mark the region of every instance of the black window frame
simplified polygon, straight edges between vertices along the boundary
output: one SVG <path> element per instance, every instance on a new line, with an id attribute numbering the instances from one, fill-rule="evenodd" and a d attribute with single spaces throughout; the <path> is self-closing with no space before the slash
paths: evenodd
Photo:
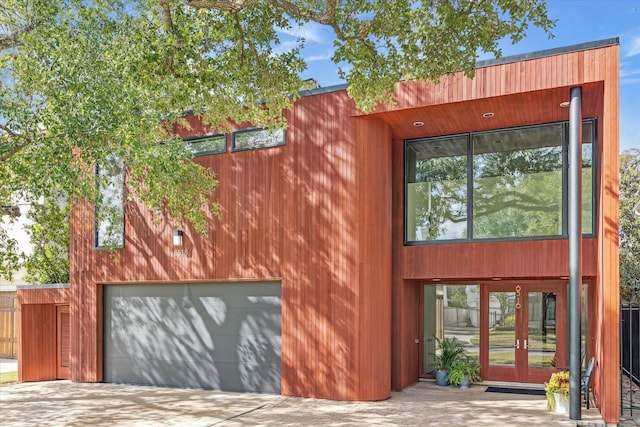
<path id="1" fill-rule="evenodd" d="M 219 154 L 223 154 L 227 152 L 227 134 L 223 133 L 213 133 L 211 134 L 207 134 L 194 136 L 183 138 L 183 140 L 188 146 L 188 147 L 195 157 Z M 219 150 L 211 150 L 195 151 L 190 148 L 196 146 L 204 141 L 213 138 L 222 138 L 224 141 L 222 148 Z"/>
<path id="2" fill-rule="evenodd" d="M 101 228 L 99 224 L 99 213 L 100 207 L 98 199 L 95 201 L 93 206 L 94 214 L 94 250 L 110 250 L 123 249 L 125 246 L 126 217 L 124 204 L 126 195 L 125 191 L 125 181 L 126 177 L 124 164 L 122 164 L 122 186 L 120 190 L 120 198 L 121 204 L 120 208 L 121 216 L 120 214 L 121 222 L 121 241 L 118 245 L 110 244 L 101 244 L 100 233 Z M 100 179 L 101 167 L 97 162 L 94 169 L 96 181 L 98 188 L 100 184 L 99 179 Z"/>
<path id="3" fill-rule="evenodd" d="M 236 130 L 231 133 L 231 151 L 233 152 L 246 151 L 267 148 L 278 147 L 286 145 L 287 133 L 286 129 L 282 128 L 273 130 L 275 132 L 282 131 L 282 138 L 281 142 L 271 143 L 258 145 L 254 146 L 238 147 L 236 145 L 236 139 L 237 135 L 249 133 L 264 132 L 269 132 L 271 131 L 267 128 L 259 126 L 257 127 L 244 128 Z"/>
<path id="4" fill-rule="evenodd" d="M 407 139 L 404 140 L 403 155 L 403 175 L 403 246 L 412 246 L 490 242 L 515 241 L 568 239 L 568 228 L 567 224 L 568 212 L 567 200 L 568 182 L 569 121 L 561 121 L 551 122 L 467 132 Z M 473 148 L 473 135 L 488 132 L 507 130 L 515 130 L 550 125 L 559 124 L 563 125 L 562 158 L 563 162 L 562 169 L 562 195 L 563 199 L 562 212 L 562 233 L 554 235 L 519 237 L 473 238 L 473 159 L 474 155 Z M 408 163 L 409 159 L 407 152 L 410 145 L 440 138 L 461 136 L 466 135 L 467 141 L 467 237 L 462 239 L 422 240 L 408 240 L 407 226 L 408 222 L 408 172 L 410 168 Z M 592 219 L 592 232 L 582 233 L 582 237 L 596 237 L 598 228 L 597 208 L 599 203 L 598 184 L 600 180 L 600 171 L 598 153 L 599 142 L 598 137 L 598 117 L 582 117 L 582 126 L 590 122 L 593 127 L 592 134 L 592 192 L 592 203 L 591 207 Z"/>

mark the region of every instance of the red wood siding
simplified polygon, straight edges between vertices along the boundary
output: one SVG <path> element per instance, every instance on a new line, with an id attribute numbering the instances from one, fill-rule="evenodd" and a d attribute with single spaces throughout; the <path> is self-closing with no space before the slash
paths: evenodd
<path id="1" fill-rule="evenodd" d="M 21 331 L 28 331 L 20 335 L 20 349 L 18 358 L 19 362 L 18 375 L 20 381 L 39 381 L 56 379 L 56 337 L 55 304 L 29 304 L 21 306 L 20 321 Z"/>
<path id="2" fill-rule="evenodd" d="M 598 121 L 599 196 L 597 237 L 582 239 L 582 276 L 596 286 L 590 306 L 590 326 L 594 342 L 589 344 L 597 360 L 594 376 L 595 395 L 606 423 L 618 421 L 619 405 L 616 392 L 619 388 L 619 295 L 617 245 L 618 149 L 618 88 L 619 46 L 610 46 L 586 51 L 576 52 L 478 69 L 473 81 L 458 74 L 444 78 L 439 85 L 416 81 L 399 83 L 396 87 L 396 106 L 379 109 L 373 116 L 389 124 L 393 137 L 393 245 L 394 249 L 393 320 L 393 388 L 400 389 L 418 381 L 418 352 L 415 344 L 421 309 L 415 302 L 419 300 L 419 284 L 436 279 L 444 281 L 480 281 L 494 278 L 550 280 L 568 276 L 568 243 L 567 239 L 514 242 L 444 244 L 417 246 L 403 246 L 404 192 L 403 139 L 564 120 L 568 120 L 569 109 L 559 107 L 559 103 L 568 99 L 570 87 L 578 84 L 583 88 L 582 117 L 596 117 Z M 489 120 L 482 117 L 484 112 L 494 112 L 495 116 Z M 424 128 L 412 126 L 415 121 L 425 122 Z"/>
<path id="3" fill-rule="evenodd" d="M 154 224 L 146 210 L 136 203 L 126 208 L 125 248 L 114 252 L 94 250 L 92 236 L 82 224 L 93 224 L 92 210 L 86 206 L 78 206 L 73 216 L 71 295 L 72 307 L 72 334 L 77 337 L 72 345 L 72 380 L 98 382 L 101 378 L 101 283 L 231 281 L 275 279 L 283 281 L 282 329 L 282 394 L 339 399 L 384 399 L 390 395 L 390 297 L 391 275 L 390 240 L 390 197 L 391 149 L 389 128 L 380 122 L 353 118 L 356 112 L 345 91 L 302 98 L 290 114 L 285 146 L 199 157 L 197 161 L 215 171 L 221 184 L 212 196 L 222 204 L 222 219 L 211 218 L 207 237 L 200 236 L 188 227 L 184 227 L 186 257 L 175 257 L 171 241 L 172 226 L 166 223 Z"/>
<path id="4" fill-rule="evenodd" d="M 620 328 L 619 324 L 620 314 L 618 235 L 619 157 L 619 47 L 614 46 L 605 50 L 593 60 L 593 68 L 597 69 L 597 75 L 604 78 L 604 97 L 602 123 L 599 129 L 599 137 L 602 142 L 599 147 L 601 181 L 599 183 L 599 192 L 601 199 L 599 207 L 598 249 L 597 258 L 597 268 L 596 297 L 594 303 L 596 328 L 596 343 L 595 354 L 597 362 L 594 371 L 593 383 L 595 395 L 605 422 L 617 422 L 620 411 L 620 403 L 618 397 L 620 386 L 619 364 L 620 354 Z"/>
<path id="5" fill-rule="evenodd" d="M 598 364 L 594 376 L 594 388 L 606 421 L 616 421 L 617 353 L 617 179 L 618 45 L 481 68 L 473 81 L 458 74 L 444 78 L 440 84 L 410 81 L 396 85 L 396 106 L 381 108 L 368 117 L 357 111 L 344 90 L 302 97 L 288 114 L 289 124 L 285 146 L 199 157 L 197 161 L 217 172 L 220 185 L 211 196 L 222 204 L 221 219 L 211 218 L 206 238 L 183 227 L 188 256 L 175 256 L 171 242 L 173 224 L 153 222 L 144 207 L 132 202 L 126 207 L 125 248 L 114 252 L 93 249 L 93 210 L 79 203 L 72 214 L 70 313 L 71 317 L 71 378 L 76 381 L 102 380 L 102 285 L 110 283 L 153 283 L 270 280 L 282 281 L 282 394 L 335 399 L 382 399 L 389 396 L 390 388 L 402 388 L 418 380 L 420 300 L 418 281 L 431 278 L 470 280 L 497 277 L 516 279 L 557 279 L 567 274 L 567 241 L 560 240 L 404 247 L 403 242 L 403 139 L 568 119 L 569 110 L 558 107 L 574 84 L 583 86 L 583 116 L 598 118 L 601 177 L 598 237 L 583 240 L 583 273 L 596 284 L 593 312 L 598 331 L 593 346 Z M 419 129 L 411 124 L 418 119 L 426 124 Z M 195 125 L 190 135 L 207 131 Z M 493 119 L 481 118 L 488 111 L 496 113 Z"/>
<path id="6" fill-rule="evenodd" d="M 18 334 L 19 338 L 18 347 L 18 379 L 25 382 L 32 381 L 53 380 L 58 378 L 57 365 L 57 332 L 56 307 L 68 304 L 68 289 L 62 288 L 34 288 L 17 290 L 18 312 Z"/>

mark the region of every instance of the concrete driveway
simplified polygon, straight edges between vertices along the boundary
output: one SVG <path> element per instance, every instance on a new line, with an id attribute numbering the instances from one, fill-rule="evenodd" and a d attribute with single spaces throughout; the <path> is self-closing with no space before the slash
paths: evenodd
<path id="1" fill-rule="evenodd" d="M 565 416 L 548 413 L 544 396 L 492 393 L 485 392 L 486 385 L 474 385 L 468 390 L 437 386 L 430 382 L 422 382 L 401 392 L 393 392 L 390 399 L 378 402 L 347 402 L 297 398 L 264 394 L 251 394 L 96 383 L 72 383 L 68 381 L 0 385 L 0 423 L 3 427 L 14 426 L 72 426 L 76 425 L 117 426 L 262 426 L 269 425 L 292 426 L 308 425 L 361 426 L 369 425 L 460 426 L 576 426 Z M 583 425 L 604 425 L 597 409 L 583 409 Z"/>

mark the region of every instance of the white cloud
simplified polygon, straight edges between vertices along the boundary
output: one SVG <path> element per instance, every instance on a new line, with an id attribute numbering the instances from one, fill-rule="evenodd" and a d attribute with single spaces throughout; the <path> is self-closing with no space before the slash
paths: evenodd
<path id="1" fill-rule="evenodd" d="M 305 59 L 306 62 L 329 60 L 331 59 L 333 55 L 333 51 L 329 50 L 325 52 L 327 53 L 322 54 L 312 55 L 306 58 Z"/>
<path id="2" fill-rule="evenodd" d="M 629 64 L 622 63 L 621 65 L 620 72 L 620 76 L 621 78 L 625 78 L 631 76 L 639 75 L 640 73 L 640 69 L 633 69 L 627 68 Z"/>
<path id="3" fill-rule="evenodd" d="M 620 85 L 629 85 L 640 84 L 640 78 L 624 78 L 620 80 Z"/>
<path id="4" fill-rule="evenodd" d="M 297 24 L 293 23 L 292 27 L 288 29 L 278 29 L 277 31 L 282 34 L 297 38 L 304 38 L 308 42 L 321 43 L 325 43 L 333 41 L 323 34 L 324 29 L 322 25 L 313 22 L 309 22 L 301 26 Z"/>
<path id="5" fill-rule="evenodd" d="M 630 57 L 635 56 L 640 54 L 640 35 L 634 35 L 629 39 L 627 43 L 624 43 L 627 45 L 625 57 Z"/>

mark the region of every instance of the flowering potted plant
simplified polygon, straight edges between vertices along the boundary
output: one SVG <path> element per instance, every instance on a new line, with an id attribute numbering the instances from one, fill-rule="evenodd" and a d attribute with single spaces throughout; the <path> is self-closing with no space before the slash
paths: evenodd
<path id="1" fill-rule="evenodd" d="M 545 383 L 545 390 L 547 399 L 548 409 L 558 413 L 566 413 L 568 409 L 570 385 L 570 381 L 569 379 L 570 375 L 569 371 L 560 371 L 552 374 L 548 383 Z"/>

